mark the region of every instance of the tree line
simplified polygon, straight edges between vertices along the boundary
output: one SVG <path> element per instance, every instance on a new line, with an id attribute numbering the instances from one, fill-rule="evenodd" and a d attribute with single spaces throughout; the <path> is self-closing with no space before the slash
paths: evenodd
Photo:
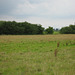
<path id="1" fill-rule="evenodd" d="M 39 24 L 40 25 L 34 24 L 33 24 L 26 22 L 22 22 L 8 21 L 0 21 L 0 34 L 8 34 L 6 35 L 10 34 L 15 35 L 13 34 L 18 35 L 22 35 L 26 34 L 24 35 L 37 34 L 43 34 L 43 32 L 44 28 Z"/>
<path id="2" fill-rule="evenodd" d="M 68 25 L 70 26 L 63 27 L 60 29 L 60 33 L 63 34 L 75 34 L 75 25 Z"/>
<path id="3" fill-rule="evenodd" d="M 26 22 L 22 22 L 10 21 L 0 21 L 0 35 L 4 34 L 9 35 L 28 35 L 41 34 L 53 34 L 54 30 L 52 26 L 51 28 L 49 25 L 49 27 L 45 29 L 45 28 L 41 26 L 43 25 L 37 24 L 32 24 L 25 21 Z M 75 34 L 75 25 L 69 25 L 71 26 L 61 28 L 60 30 L 56 29 L 56 31 L 58 31 L 62 34 Z"/>

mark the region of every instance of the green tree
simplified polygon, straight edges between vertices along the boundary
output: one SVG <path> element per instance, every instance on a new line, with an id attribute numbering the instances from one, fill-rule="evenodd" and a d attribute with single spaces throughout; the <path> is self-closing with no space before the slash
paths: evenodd
<path id="1" fill-rule="evenodd" d="M 60 31 L 61 34 L 75 34 L 75 25 L 69 25 L 69 26 L 61 28 Z"/>
<path id="2" fill-rule="evenodd" d="M 38 27 L 38 33 L 36 34 L 43 34 L 44 28 L 43 29 L 42 25 L 39 24 Z"/>
<path id="3" fill-rule="evenodd" d="M 70 33 L 75 34 L 75 25 L 71 25 L 68 27 L 72 28 L 72 32 Z"/>
<path id="4" fill-rule="evenodd" d="M 33 24 L 26 22 L 20 22 L 18 23 L 14 21 L 0 21 L 0 34 L 10 34 L 15 35 L 13 34 L 21 35 L 26 34 L 27 35 L 31 34 L 29 35 L 34 34 L 43 34 L 43 31 L 44 29 L 41 25 Z"/>
<path id="5" fill-rule="evenodd" d="M 44 31 L 48 34 L 53 34 L 54 30 L 53 31 L 53 27 L 48 26 L 50 27 L 48 28 Z"/>

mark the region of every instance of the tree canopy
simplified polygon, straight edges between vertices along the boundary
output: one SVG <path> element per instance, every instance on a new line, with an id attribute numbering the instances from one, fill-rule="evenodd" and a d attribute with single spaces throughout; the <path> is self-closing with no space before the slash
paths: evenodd
<path id="1" fill-rule="evenodd" d="M 48 34 L 52 34 L 56 31 L 60 31 L 61 34 L 75 34 L 75 25 L 71 25 L 64 27 L 63 26 L 60 30 L 58 29 L 54 30 L 56 29 L 52 29 L 54 28 L 52 27 L 49 26 L 49 27 L 45 29 L 45 28 L 41 26 L 43 25 L 37 24 L 32 24 L 25 21 L 26 22 L 22 22 L 10 21 L 0 21 L 0 35 L 4 34 L 7 35 L 30 35 L 41 34 L 45 34 L 43 33 Z"/>
<path id="2" fill-rule="evenodd" d="M 0 21 L 0 34 L 10 34 L 14 35 L 15 34 L 19 35 L 26 34 L 26 35 L 33 34 L 43 34 L 44 28 L 43 29 L 42 25 L 38 24 L 40 25 L 36 24 L 32 24 L 27 22 L 22 22 L 8 21 Z"/>
<path id="3" fill-rule="evenodd" d="M 60 29 L 60 33 L 63 34 L 75 34 L 75 25 L 70 25 L 66 27 L 63 27 Z"/>
<path id="4" fill-rule="evenodd" d="M 49 26 L 46 30 L 45 30 L 47 34 L 53 34 L 54 29 L 53 31 L 53 29 L 54 28 Z"/>

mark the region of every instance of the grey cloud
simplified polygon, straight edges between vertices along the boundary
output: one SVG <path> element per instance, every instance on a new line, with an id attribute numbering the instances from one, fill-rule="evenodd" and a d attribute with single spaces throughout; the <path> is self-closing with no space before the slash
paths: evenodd
<path id="1" fill-rule="evenodd" d="M 0 0 L 0 15 L 1 15 L 5 14 L 3 15 L 7 14 L 7 15 L 11 14 L 11 11 L 15 9 L 20 3 L 24 3 L 26 1 L 24 0 Z"/>
<path id="2" fill-rule="evenodd" d="M 11 18 L 14 19 L 18 18 L 20 20 L 20 19 L 27 19 L 28 20 L 28 19 L 31 19 L 29 21 L 35 22 L 34 21 L 36 19 L 37 22 L 39 21 L 41 23 L 43 22 L 42 19 L 46 19 L 44 21 L 45 24 L 47 24 L 47 20 L 51 20 L 52 19 L 52 22 L 53 22 L 53 19 L 54 21 L 58 19 L 75 19 L 75 0 L 0 0 L 0 19 L 1 19 L 1 16 L 3 19 L 4 17 L 2 17 L 2 16 L 7 16 L 9 20 L 11 20 Z M 33 17 L 34 19 L 30 18 Z M 48 21 L 48 24 L 49 24 L 49 21 Z M 42 18 L 41 20 L 40 18 Z M 39 18 L 39 19 L 36 18 Z M 6 17 L 5 18 L 6 19 Z M 10 18 L 10 17 L 12 17 Z M 39 20 L 40 19 L 40 21 Z M 15 18 L 14 18 L 15 17 Z M 10 19 L 9 18 L 10 18 Z M 33 20 L 33 21 L 32 20 Z M 38 20 L 38 21 L 37 20 Z M 67 21 L 68 22 L 68 21 Z M 55 22 L 56 23 L 56 22 Z"/>
<path id="3" fill-rule="evenodd" d="M 28 16 L 37 16 L 41 17 L 39 16 L 46 17 L 46 16 L 50 17 L 48 16 L 53 17 L 51 16 L 55 17 L 53 16 L 57 17 L 56 16 L 60 17 L 64 17 L 62 16 L 66 17 L 72 14 L 72 16 L 75 12 L 74 8 L 75 10 L 74 5 L 75 7 L 74 3 L 75 1 L 73 0 L 0 0 L 0 15 L 5 15 L 20 16 L 25 16 L 23 15 Z"/>

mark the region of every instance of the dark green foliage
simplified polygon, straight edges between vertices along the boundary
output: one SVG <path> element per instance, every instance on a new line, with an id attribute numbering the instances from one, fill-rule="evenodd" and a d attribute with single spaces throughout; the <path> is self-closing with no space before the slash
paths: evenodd
<path id="1" fill-rule="evenodd" d="M 61 28 L 60 31 L 61 34 L 75 34 L 75 25 L 69 25 L 69 26 Z"/>
<path id="2" fill-rule="evenodd" d="M 47 34 L 53 34 L 53 30 L 54 32 L 53 27 L 50 27 L 45 30 Z"/>
<path id="3" fill-rule="evenodd" d="M 38 25 L 38 33 L 36 34 L 43 34 L 44 28 L 40 25 Z"/>
<path id="4" fill-rule="evenodd" d="M 71 25 L 69 26 L 72 30 L 72 33 L 75 34 L 75 25 Z"/>
<path id="5" fill-rule="evenodd" d="M 10 22 L 12 21 L 0 21 L 0 34 L 13 34 L 14 35 L 15 34 L 20 35 L 27 34 L 25 35 L 32 34 L 43 34 L 44 29 L 41 25 L 33 24 L 26 22 L 22 22 L 18 23 L 14 21 Z"/>

